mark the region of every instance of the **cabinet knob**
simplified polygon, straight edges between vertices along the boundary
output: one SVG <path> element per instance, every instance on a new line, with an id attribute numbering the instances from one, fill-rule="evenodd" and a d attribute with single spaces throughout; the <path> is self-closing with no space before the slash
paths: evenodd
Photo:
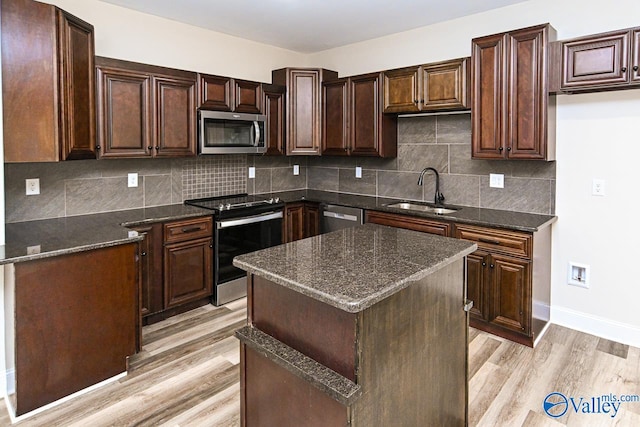
<path id="1" fill-rule="evenodd" d="M 503 147 L 499 147 L 499 151 L 501 152 L 505 149 Z"/>
<path id="2" fill-rule="evenodd" d="M 160 150 L 158 149 L 161 147 L 157 146 L 155 148 L 156 150 Z"/>
<path id="3" fill-rule="evenodd" d="M 507 147 L 507 151 L 511 151 L 511 147 Z"/>
<path id="4" fill-rule="evenodd" d="M 485 267 L 486 266 L 486 262 L 482 262 L 482 266 Z"/>
<path id="5" fill-rule="evenodd" d="M 634 71 L 638 71 L 639 68 L 638 65 L 635 65 L 633 68 Z"/>
<path id="6" fill-rule="evenodd" d="M 101 146 L 100 145 L 96 145 L 96 150 L 100 150 L 101 148 Z"/>
<path id="7" fill-rule="evenodd" d="M 414 104 L 418 104 L 418 100 L 416 98 L 414 101 Z"/>
<path id="8" fill-rule="evenodd" d="M 148 146 L 147 148 L 148 150 L 152 150 L 153 148 L 153 146 Z"/>
<path id="9" fill-rule="evenodd" d="M 213 248 L 213 244 L 210 244 L 209 247 L 212 248 Z"/>
<path id="10" fill-rule="evenodd" d="M 621 69 L 621 73 L 622 71 L 623 73 L 627 71 L 627 68 L 626 67 L 622 67 Z"/>
<path id="11" fill-rule="evenodd" d="M 141 254 L 141 256 L 146 256 L 147 254 L 147 253 L 143 251 Z"/>
<path id="12" fill-rule="evenodd" d="M 419 101 L 423 104 L 425 103 L 424 99 L 423 98 L 422 100 Z"/>
<path id="13" fill-rule="evenodd" d="M 490 264 L 490 268 L 494 268 L 494 264 Z"/>

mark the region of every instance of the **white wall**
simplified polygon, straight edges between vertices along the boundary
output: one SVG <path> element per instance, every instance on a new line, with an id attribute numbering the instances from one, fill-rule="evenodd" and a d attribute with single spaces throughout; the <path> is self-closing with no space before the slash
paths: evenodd
<path id="1" fill-rule="evenodd" d="M 640 191 L 640 174 L 637 164 L 640 154 L 640 90 L 590 95 L 564 95 L 558 97 L 557 128 L 557 199 L 556 210 L 559 220 L 553 227 L 552 306 L 552 322 L 640 347 L 640 320 L 635 305 L 640 296 L 640 289 L 633 273 L 639 232 L 632 217 L 635 213 L 631 206 Z M 592 0 L 532 0 L 516 5 L 414 30 L 318 53 L 310 56 L 310 64 L 337 70 L 344 76 L 471 55 L 471 38 L 548 22 L 557 29 L 558 39 L 563 39 L 640 25 L 640 3 L 636 0 L 613 0 L 606 5 Z M 570 261 L 591 265 L 591 288 L 583 289 L 567 285 L 567 266 Z M 606 197 L 591 196 L 591 181 L 594 177 L 606 179 Z"/>

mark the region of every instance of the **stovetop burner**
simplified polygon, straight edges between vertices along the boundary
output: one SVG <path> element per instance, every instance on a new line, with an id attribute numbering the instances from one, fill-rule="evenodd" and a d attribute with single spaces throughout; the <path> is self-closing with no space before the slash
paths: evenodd
<path id="1" fill-rule="evenodd" d="M 259 196 L 244 194 L 232 195 L 185 200 L 185 204 L 207 209 L 212 210 L 218 215 L 228 216 L 233 214 L 227 211 L 243 211 L 237 214 L 249 214 L 262 212 L 269 209 L 282 207 L 285 204 L 278 198 L 271 198 L 267 199 L 263 196 Z"/>

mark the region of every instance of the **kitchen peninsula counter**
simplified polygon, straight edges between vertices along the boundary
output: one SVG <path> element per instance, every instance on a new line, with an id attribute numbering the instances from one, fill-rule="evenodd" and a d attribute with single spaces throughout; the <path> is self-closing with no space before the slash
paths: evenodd
<path id="1" fill-rule="evenodd" d="M 465 425 L 467 401 L 467 315 L 465 308 L 464 258 L 478 248 L 475 243 L 372 224 L 366 224 L 235 257 L 234 265 L 248 271 L 248 326 L 237 332 L 241 345 L 241 414 L 246 425 L 348 425 L 357 426 L 392 425 Z"/>

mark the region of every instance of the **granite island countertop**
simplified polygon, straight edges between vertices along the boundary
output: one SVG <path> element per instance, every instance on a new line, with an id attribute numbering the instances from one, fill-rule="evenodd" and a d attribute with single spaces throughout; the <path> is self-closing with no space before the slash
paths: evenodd
<path id="1" fill-rule="evenodd" d="M 6 244 L 0 248 L 0 265 L 26 261 L 84 251 L 122 244 L 142 240 L 142 236 L 125 227 L 131 227 L 149 223 L 174 220 L 191 217 L 211 215 L 211 211 L 181 204 L 176 204 L 148 208 L 119 211 L 97 214 L 31 221 L 5 224 Z"/>
<path id="2" fill-rule="evenodd" d="M 439 269 L 475 251 L 477 247 L 476 243 L 374 224 L 365 224 L 237 256 L 232 263 L 237 267 L 347 312 L 357 313 L 379 302 Z"/>

